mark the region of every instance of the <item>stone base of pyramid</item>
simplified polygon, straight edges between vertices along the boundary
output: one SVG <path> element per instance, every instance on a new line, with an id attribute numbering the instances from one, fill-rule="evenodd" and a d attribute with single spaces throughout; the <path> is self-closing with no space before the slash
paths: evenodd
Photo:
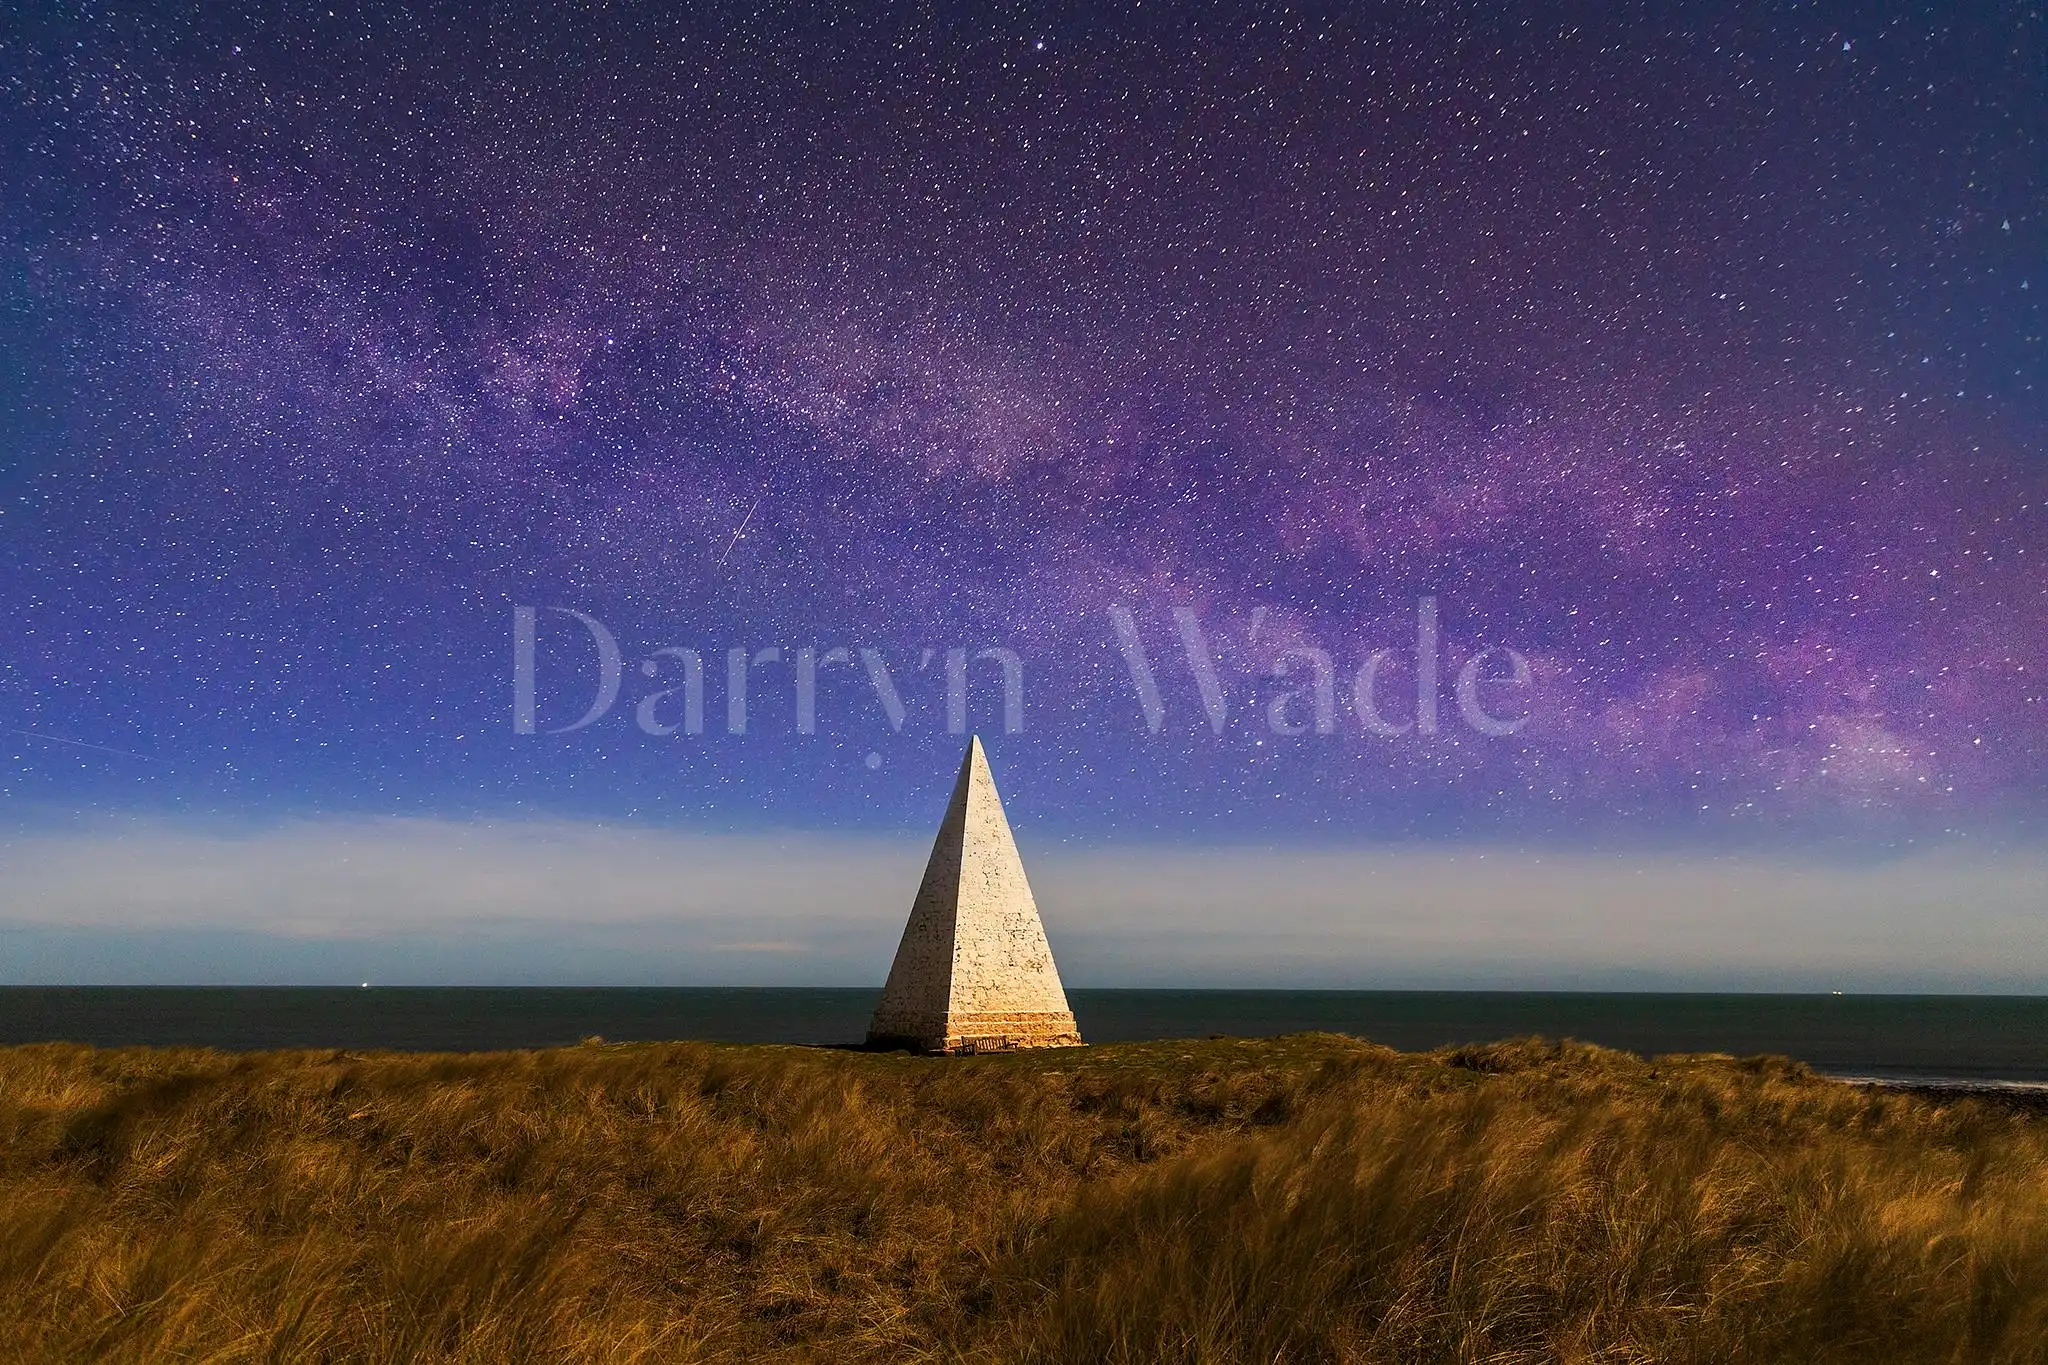
<path id="1" fill-rule="evenodd" d="M 1046 1012 L 1038 1013 L 955 1013 L 942 1022 L 922 1027 L 913 1022 L 878 1019 L 867 1040 L 869 1046 L 906 1048 L 927 1053 L 968 1054 L 1012 1051 L 1033 1048 L 1079 1046 L 1083 1044 L 1072 1012 Z"/>

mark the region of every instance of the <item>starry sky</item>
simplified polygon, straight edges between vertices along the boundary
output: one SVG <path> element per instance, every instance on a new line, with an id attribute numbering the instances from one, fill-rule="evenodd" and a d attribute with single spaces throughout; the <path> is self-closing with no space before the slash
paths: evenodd
<path id="1" fill-rule="evenodd" d="M 17 866 L 14 917 L 69 933 L 164 862 L 228 864 L 285 829 L 413 849 L 438 830 L 544 828 L 815 846 L 804 835 L 917 842 L 934 822 L 962 740 L 947 717 L 948 650 L 968 650 L 967 717 L 986 739 L 1025 849 L 1477 858 L 1480 850 L 1856 871 L 1894 860 L 2030 858 L 2048 842 L 2048 20 L 2038 4 L 18 7 L 0 28 L 0 820 Z M 1353 682 L 1383 650 L 1376 704 L 1400 730 L 1416 718 L 1418 615 L 1435 616 L 1437 726 L 1380 734 L 1360 717 Z M 188 841 L 95 901 L 50 889 L 109 852 Z M 515 619 L 536 609 L 534 727 L 516 725 Z M 1465 723 L 1454 682 L 1478 658 L 1510 735 Z M 602 679 L 592 635 L 565 608 L 602 624 L 619 649 L 621 690 L 579 729 Z M 731 734 L 727 652 L 781 650 L 750 668 L 746 734 Z M 978 651 L 1013 651 L 1023 669 L 1022 727 L 1006 734 L 998 665 Z M 850 652 L 817 666 L 813 725 L 795 699 L 796 652 Z M 1335 700 L 1318 734 L 1306 657 L 1332 661 Z M 702 733 L 689 732 L 683 654 L 706 661 Z M 1157 676 L 1149 714 L 1129 664 L 1134 643 Z M 1204 680 L 1185 638 L 1192 622 L 1214 667 Z M 1261 882 L 1286 904 L 1284 857 Z"/>

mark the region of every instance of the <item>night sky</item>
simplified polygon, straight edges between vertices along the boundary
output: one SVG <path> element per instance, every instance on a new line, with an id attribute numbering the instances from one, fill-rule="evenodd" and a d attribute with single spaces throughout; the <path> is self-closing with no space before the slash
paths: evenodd
<path id="1" fill-rule="evenodd" d="M 1478 849 L 1872 860 L 2048 846 L 2048 141 L 2048 24 L 2038 3 L 1915 9 L 1858 5 L 918 6 L 775 10 L 646 6 L 26 6 L 0 26 L 0 819 L 16 839 L 123 839 L 122 830 L 511 826 L 926 837 L 961 747 L 946 722 L 946 651 L 1009 648 L 1024 665 L 1023 731 L 1005 735 L 997 663 L 970 659 L 968 701 L 1030 856 L 1036 847 Z M 537 608 L 536 729 L 570 725 L 601 681 L 585 613 L 618 639 L 623 690 L 605 716 L 568 734 L 515 732 L 515 608 Z M 1354 704 L 1354 675 L 1380 649 L 1377 702 L 1392 729 L 1416 719 L 1416 619 L 1428 598 L 1440 629 L 1437 733 L 1375 734 Z M 704 733 L 647 734 L 635 708 L 682 677 L 672 645 L 705 660 Z M 1273 706 L 1281 650 L 1326 649 L 1337 674 L 1327 735 L 1307 694 Z M 1526 658 L 1529 681 L 1479 685 L 1514 734 L 1475 731 L 1454 699 L 1458 669 L 1484 648 L 1483 678 Z M 729 734 L 727 650 L 783 650 L 751 670 L 747 734 Z M 800 648 L 853 651 L 818 668 L 815 734 L 801 733 L 793 664 Z M 1155 734 L 1119 641 L 1125 610 L 1160 686 Z M 1184 650 L 1177 607 L 1217 654 L 1210 710 Z M 881 661 L 902 705 L 892 717 L 859 651 Z M 684 721 L 675 694 L 648 704 L 657 731 Z"/>

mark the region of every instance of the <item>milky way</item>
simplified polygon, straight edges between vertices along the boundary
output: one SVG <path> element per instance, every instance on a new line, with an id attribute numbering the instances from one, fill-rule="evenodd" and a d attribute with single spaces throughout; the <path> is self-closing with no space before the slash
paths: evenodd
<path id="1" fill-rule="evenodd" d="M 1880 23 L 1857 7 L 1662 6 L 1604 15 L 1450 6 L 1156 13 L 1151 6 L 877 8 L 839 16 L 626 6 L 205 11 L 86 5 L 20 16 L 6 38 L 4 556 L 0 787 L 18 810 L 570 811 L 730 824 L 908 821 L 951 758 L 935 651 L 1008 647 L 1026 663 L 1027 725 L 995 750 L 1047 828 L 1167 835 L 1908 840 L 2038 828 L 2048 811 L 2048 455 L 2042 300 L 2048 288 L 2048 24 L 2017 3 Z M 871 647 L 890 657 L 912 718 L 899 732 L 853 665 L 826 677 L 815 736 L 787 716 L 787 656 L 752 733 L 684 735 L 635 728 L 640 659 L 665 644 L 698 648 L 719 683 L 727 648 Z M 1531 667 L 1515 734 L 1373 735 L 1354 715 L 1349 677 L 1376 649 L 1410 649 L 1422 597 L 1440 612 L 1445 685 L 1475 649 L 1513 646 Z M 510 658 L 515 605 L 576 607 L 619 636 L 630 690 L 604 721 L 568 736 L 514 734 Z M 1281 736 L 1265 723 L 1265 660 L 1290 644 L 1327 648 L 1344 674 L 1333 735 Z M 1232 718 L 1214 733 L 1174 632 L 1183 606 L 1219 639 Z M 1167 720 L 1150 734 L 1111 625 L 1127 607 L 1158 664 Z M 576 635 L 553 630 L 548 716 L 568 721 L 591 690 Z"/>

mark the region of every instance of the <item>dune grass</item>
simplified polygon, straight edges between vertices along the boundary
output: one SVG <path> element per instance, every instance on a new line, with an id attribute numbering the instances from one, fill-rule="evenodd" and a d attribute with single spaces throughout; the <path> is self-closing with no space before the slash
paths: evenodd
<path id="1" fill-rule="evenodd" d="M 40 1046 L 0 1049 L 0 1359 L 28 1361 L 911 1361 L 1059 1362 L 2048 1361 L 2048 1119 L 1979 1100 L 1937 1101 L 1834 1084 L 1781 1061 L 1633 1056 L 1534 1040 L 1408 1056 L 1333 1035 L 1173 1042 L 958 1059 L 686 1043 L 471 1055 L 213 1052 Z"/>

